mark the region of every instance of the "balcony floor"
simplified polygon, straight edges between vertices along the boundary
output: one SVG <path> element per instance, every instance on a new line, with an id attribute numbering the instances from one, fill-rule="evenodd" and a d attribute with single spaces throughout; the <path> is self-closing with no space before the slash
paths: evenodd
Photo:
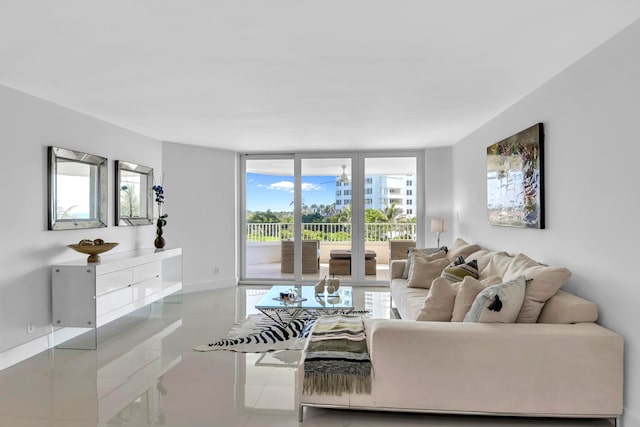
<path id="1" fill-rule="evenodd" d="M 281 273 L 281 264 L 277 262 L 275 263 L 253 264 L 247 266 L 247 279 L 293 280 L 294 275 L 289 273 Z M 383 282 L 388 283 L 389 279 L 389 264 L 376 264 L 376 275 L 365 275 L 365 283 L 378 282 Z M 321 263 L 319 273 L 315 274 L 303 274 L 302 280 L 319 280 L 323 277 L 329 277 L 329 263 Z M 335 278 L 345 281 L 351 281 L 351 276 L 347 275 L 336 275 Z"/>

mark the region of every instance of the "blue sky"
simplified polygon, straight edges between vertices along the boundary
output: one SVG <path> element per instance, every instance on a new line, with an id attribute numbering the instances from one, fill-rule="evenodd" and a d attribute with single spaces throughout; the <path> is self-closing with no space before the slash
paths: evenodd
<path id="1" fill-rule="evenodd" d="M 278 176 L 247 173 L 246 179 L 247 197 L 246 209 L 249 211 L 265 211 L 269 209 L 274 212 L 281 211 L 293 211 L 292 201 L 294 188 L 293 177 L 287 176 Z M 335 181 L 336 177 L 324 176 L 304 176 L 302 179 L 302 196 L 306 205 L 321 204 L 329 205 L 335 202 Z"/>

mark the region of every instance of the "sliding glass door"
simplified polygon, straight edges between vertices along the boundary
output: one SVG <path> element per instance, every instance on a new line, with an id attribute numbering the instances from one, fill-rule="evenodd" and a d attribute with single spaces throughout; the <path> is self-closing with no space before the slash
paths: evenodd
<path id="1" fill-rule="evenodd" d="M 263 157 L 246 158 L 244 164 L 244 198 L 245 202 L 243 235 L 242 242 L 243 247 L 244 271 L 243 277 L 268 280 L 293 279 L 294 269 L 293 248 L 294 226 L 294 158 Z"/>
<path id="2" fill-rule="evenodd" d="M 352 159 L 347 157 L 325 158 L 307 158 L 301 157 L 301 218 L 303 245 L 305 241 L 315 241 L 318 245 L 320 266 L 318 273 L 314 274 L 309 265 L 305 265 L 305 255 L 303 246 L 303 257 L 302 280 L 314 279 L 318 277 L 337 278 L 343 281 L 351 281 L 352 277 L 351 264 L 352 242 L 352 183 L 350 177 L 352 166 Z M 314 245 L 306 243 L 309 247 Z"/>
<path id="3" fill-rule="evenodd" d="M 417 160 L 416 156 L 396 157 L 383 156 L 375 157 L 370 155 L 364 158 L 364 228 L 365 256 L 372 253 L 376 253 L 376 262 L 365 260 L 365 277 L 367 281 L 389 280 L 389 269 L 373 268 L 378 263 L 388 266 L 393 259 L 400 259 L 408 247 L 414 245 L 418 236 L 417 219 L 419 201 L 417 189 Z"/>
<path id="4" fill-rule="evenodd" d="M 259 283 L 286 282 L 312 283 L 324 277 L 335 277 L 344 282 L 363 283 L 388 283 L 392 244 L 399 240 L 403 245 L 416 244 L 421 241 L 420 164 L 420 153 L 391 154 L 387 153 L 312 153 L 281 155 L 243 155 L 241 163 L 242 176 L 241 207 L 243 222 L 241 241 L 241 282 Z"/>

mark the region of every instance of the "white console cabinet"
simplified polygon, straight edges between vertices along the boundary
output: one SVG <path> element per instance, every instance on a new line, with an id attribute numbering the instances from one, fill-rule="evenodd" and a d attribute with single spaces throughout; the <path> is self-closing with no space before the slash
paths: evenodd
<path id="1" fill-rule="evenodd" d="M 54 327 L 81 328 L 92 328 L 95 338 L 93 348 L 97 347 L 97 338 L 96 329 L 123 316 L 170 295 L 182 290 L 182 248 L 160 250 L 145 249 L 102 256 L 99 263 L 88 263 L 84 261 L 70 262 L 52 266 L 52 310 Z"/>

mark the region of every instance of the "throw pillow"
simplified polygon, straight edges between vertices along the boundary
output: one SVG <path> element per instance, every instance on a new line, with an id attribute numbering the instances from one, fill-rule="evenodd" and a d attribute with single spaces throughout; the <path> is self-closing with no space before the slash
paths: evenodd
<path id="1" fill-rule="evenodd" d="M 470 276 L 466 276 L 459 285 L 454 305 L 451 322 L 462 322 L 473 304 L 478 294 L 486 287 L 502 283 L 501 277 L 496 276 L 492 276 L 482 280 L 477 280 Z"/>
<path id="2" fill-rule="evenodd" d="M 422 248 L 418 249 L 414 248 L 409 248 L 408 254 L 407 261 L 405 265 L 402 277 L 404 279 L 408 279 L 412 264 L 414 251 L 420 253 L 427 255 L 439 254 L 439 257 L 446 257 L 447 247 L 442 247 L 440 248 Z"/>
<path id="3" fill-rule="evenodd" d="M 408 279 L 408 287 L 421 288 L 428 289 L 434 279 L 440 276 L 443 270 L 449 263 L 448 259 L 437 254 L 429 255 L 425 255 L 418 252 L 413 253 L 413 262 Z"/>
<path id="4" fill-rule="evenodd" d="M 471 308 L 465 317 L 463 322 L 498 323 L 514 323 L 519 313 L 523 303 L 525 292 L 526 281 L 524 276 L 519 276 L 518 278 L 501 284 L 490 286 L 479 293 L 474 302 Z"/>
<path id="5" fill-rule="evenodd" d="M 452 262 L 451 266 L 455 266 L 460 265 L 465 263 L 465 261 L 463 257 L 462 256 L 459 256 Z"/>
<path id="6" fill-rule="evenodd" d="M 476 259 L 478 262 L 478 269 L 481 276 L 483 268 L 484 270 L 488 264 L 488 263 L 493 255 L 499 252 L 493 251 L 486 249 L 481 249 L 474 252 L 467 256 L 467 259 Z M 502 252 L 503 254 L 507 253 Z"/>
<path id="7" fill-rule="evenodd" d="M 452 261 L 456 259 L 460 256 L 466 258 L 472 253 L 477 251 L 481 249 L 480 245 L 474 244 L 470 244 L 458 237 L 454 242 L 452 246 L 448 248 L 447 257 Z"/>
<path id="8" fill-rule="evenodd" d="M 480 273 L 480 277 L 498 276 L 502 278 L 506 277 L 507 270 L 510 264 L 514 258 L 506 253 L 502 252 L 497 252 L 492 255 L 486 266 Z"/>
<path id="9" fill-rule="evenodd" d="M 465 263 L 463 259 L 463 263 L 450 266 L 444 269 L 441 276 L 452 282 L 461 282 L 466 276 L 470 276 L 476 279 L 478 278 L 478 267 L 477 260 L 473 260 Z"/>
<path id="10" fill-rule="evenodd" d="M 533 279 L 527 284 L 525 293 L 524 302 L 516 321 L 519 323 L 536 323 L 544 304 L 548 300 L 568 281 L 571 276 L 571 272 L 567 269 L 563 267 L 551 267 L 543 265 L 531 259 L 523 254 L 518 254 L 509 265 L 507 273 L 505 277 L 515 277 L 523 275 L 528 279 Z"/>
<path id="11" fill-rule="evenodd" d="M 415 320 L 422 321 L 440 321 L 447 322 L 451 321 L 452 314 L 457 293 L 457 284 L 453 284 L 444 278 L 440 277 L 433 280 L 428 295 L 425 300 L 424 305 Z"/>

